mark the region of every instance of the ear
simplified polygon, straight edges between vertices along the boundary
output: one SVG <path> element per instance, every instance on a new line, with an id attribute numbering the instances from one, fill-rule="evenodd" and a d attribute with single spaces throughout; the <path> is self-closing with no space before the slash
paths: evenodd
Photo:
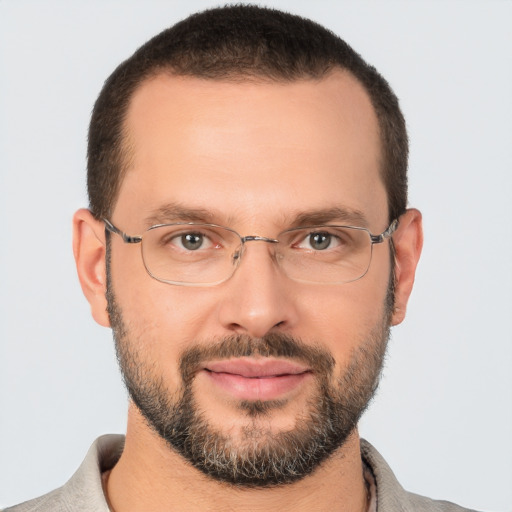
<path id="1" fill-rule="evenodd" d="M 400 324 L 404 320 L 409 297 L 411 293 L 414 281 L 416 268 L 420 257 L 423 243 L 422 219 L 421 214 L 417 209 L 408 209 L 400 218 L 400 223 L 398 228 L 393 235 L 393 240 L 395 251 L 395 302 L 391 320 L 392 325 Z"/>
<path id="2" fill-rule="evenodd" d="M 106 243 L 103 223 L 94 218 L 91 212 L 86 209 L 79 209 L 73 217 L 73 249 L 79 280 L 84 294 L 90 304 L 92 316 L 98 324 L 106 327 L 110 326 L 109 316 L 107 312 L 106 289 Z"/>

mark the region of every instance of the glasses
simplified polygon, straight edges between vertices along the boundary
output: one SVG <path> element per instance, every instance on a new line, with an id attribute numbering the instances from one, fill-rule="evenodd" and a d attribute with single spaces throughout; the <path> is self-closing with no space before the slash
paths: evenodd
<path id="1" fill-rule="evenodd" d="M 120 230 L 107 220 L 103 219 L 107 230 L 120 236 L 125 243 L 132 244 L 140 243 L 143 262 L 148 273 L 153 278 L 167 284 L 187 286 L 213 286 L 228 280 L 234 273 L 240 264 L 248 242 L 264 242 L 272 245 L 272 255 L 275 262 L 290 279 L 306 283 L 325 284 L 342 284 L 358 280 L 366 274 L 371 262 L 373 245 L 382 243 L 391 236 L 398 226 L 398 219 L 394 220 L 385 231 L 375 236 L 367 228 L 339 225 L 325 225 L 293 228 L 282 232 L 276 239 L 259 236 L 242 236 L 232 229 L 214 224 L 181 223 L 151 225 L 141 236 L 130 236 Z"/>

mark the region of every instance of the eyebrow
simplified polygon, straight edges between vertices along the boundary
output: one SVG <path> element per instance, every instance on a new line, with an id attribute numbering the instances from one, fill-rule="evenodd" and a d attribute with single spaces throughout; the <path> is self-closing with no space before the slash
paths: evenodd
<path id="1" fill-rule="evenodd" d="M 208 223 L 212 222 L 213 213 L 209 210 L 201 208 L 192 208 L 186 207 L 177 203 L 169 203 L 152 211 L 144 220 L 145 224 L 149 227 L 160 224 L 186 222 Z"/>
<path id="2" fill-rule="evenodd" d="M 345 207 L 332 207 L 323 209 L 314 209 L 300 212 L 291 217 L 291 222 L 286 222 L 289 227 L 314 226 L 326 224 L 331 222 L 353 225 L 361 227 L 368 227 L 369 223 L 363 212 L 357 209 Z M 176 203 L 171 202 L 154 210 L 149 214 L 144 221 L 147 227 L 160 224 L 173 223 L 186 223 L 190 222 L 203 223 L 214 223 L 217 217 L 216 213 L 210 210 L 202 208 L 192 208 Z"/>
<path id="3" fill-rule="evenodd" d="M 291 224 L 295 227 L 321 225 L 334 222 L 358 226 L 361 227 L 368 227 L 369 223 L 366 217 L 362 211 L 356 209 L 343 207 L 331 207 L 333 208 L 311 210 L 298 213 Z"/>

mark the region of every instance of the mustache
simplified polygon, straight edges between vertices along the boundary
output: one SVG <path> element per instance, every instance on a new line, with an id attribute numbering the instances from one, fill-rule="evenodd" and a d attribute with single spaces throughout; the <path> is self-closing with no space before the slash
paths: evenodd
<path id="1" fill-rule="evenodd" d="M 233 335 L 214 340 L 208 343 L 202 343 L 185 350 L 180 357 L 180 371 L 184 382 L 189 384 L 197 371 L 201 370 L 205 363 L 213 360 L 256 356 L 292 359 L 305 364 L 310 367 L 313 372 L 328 377 L 332 374 L 335 363 L 333 356 L 326 350 L 316 345 L 306 344 L 298 338 L 282 333 L 270 333 L 262 337 L 256 338 L 242 334 Z"/>

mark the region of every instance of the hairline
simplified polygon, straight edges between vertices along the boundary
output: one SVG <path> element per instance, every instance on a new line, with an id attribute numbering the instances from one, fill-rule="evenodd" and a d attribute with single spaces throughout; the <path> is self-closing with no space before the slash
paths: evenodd
<path id="1" fill-rule="evenodd" d="M 353 71 L 334 62 L 320 74 L 305 73 L 297 77 L 275 76 L 256 70 L 233 70 L 220 76 L 206 76 L 191 72 L 184 72 L 176 70 L 173 65 L 161 65 L 153 67 L 143 74 L 130 92 L 123 111 L 121 125 L 121 135 L 117 161 L 118 169 L 115 189 L 107 216 L 111 217 L 116 206 L 124 179 L 134 159 L 135 149 L 134 141 L 131 137 L 127 124 L 128 115 L 134 98 L 138 91 L 150 82 L 162 76 L 167 76 L 171 78 L 188 78 L 208 82 L 240 84 L 290 84 L 300 82 L 322 82 L 337 72 L 349 75 L 357 82 L 370 102 L 375 118 L 379 143 L 378 166 L 378 174 L 386 192 L 386 200 L 389 216 L 389 192 L 384 175 L 385 159 L 384 155 L 386 146 L 381 119 L 367 86 L 356 75 Z"/>

